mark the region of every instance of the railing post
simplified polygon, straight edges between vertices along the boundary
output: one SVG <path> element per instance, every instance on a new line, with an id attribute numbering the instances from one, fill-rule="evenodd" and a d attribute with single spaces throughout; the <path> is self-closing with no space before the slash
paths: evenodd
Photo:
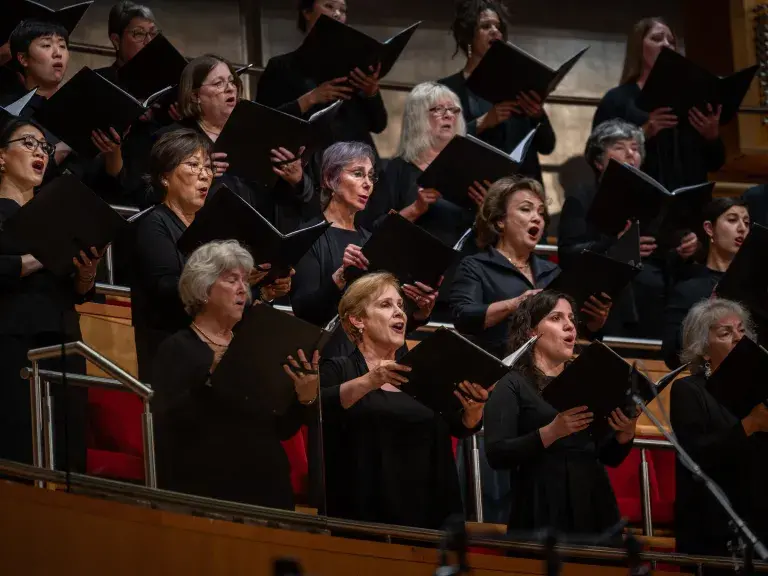
<path id="1" fill-rule="evenodd" d="M 46 380 L 43 385 L 44 397 L 43 395 L 44 419 L 43 437 L 44 451 L 44 467 L 50 470 L 55 470 L 54 431 L 54 413 L 53 400 L 51 393 L 50 382 Z"/>
<path id="2" fill-rule="evenodd" d="M 110 243 L 106 248 L 104 259 L 107 278 L 109 284 L 113 286 L 115 282 L 114 271 L 114 267 L 112 246 Z"/>
<path id="3" fill-rule="evenodd" d="M 43 422 L 42 393 L 38 362 L 33 360 L 32 365 L 32 373 L 30 379 L 30 396 L 32 436 L 32 450 L 33 448 L 32 460 L 35 467 L 42 467 L 44 455 L 43 444 Z M 44 486 L 41 481 L 35 483 L 40 487 Z"/>
<path id="4" fill-rule="evenodd" d="M 155 451 L 154 435 L 153 418 L 149 399 L 143 399 L 144 409 L 142 416 L 142 430 L 144 449 L 145 481 L 147 486 L 151 488 L 157 488 L 157 477 Z"/>
<path id="5" fill-rule="evenodd" d="M 482 491 L 482 482 L 480 466 L 480 453 L 478 439 L 478 434 L 473 434 L 470 440 L 470 473 L 471 485 L 474 502 L 476 516 L 475 520 L 479 523 L 484 522 L 484 517 Z"/>
<path id="6" fill-rule="evenodd" d="M 640 448 L 641 459 L 640 468 L 640 477 L 641 509 L 643 525 L 643 534 L 649 537 L 653 536 L 652 508 L 651 505 L 651 495 L 650 476 L 646 450 L 645 448 Z"/>

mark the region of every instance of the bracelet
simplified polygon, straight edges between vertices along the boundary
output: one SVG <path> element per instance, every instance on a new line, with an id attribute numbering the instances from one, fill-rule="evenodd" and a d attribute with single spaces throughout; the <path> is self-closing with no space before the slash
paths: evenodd
<path id="1" fill-rule="evenodd" d="M 300 405 L 301 404 L 304 406 L 309 406 L 313 405 L 316 401 L 318 397 L 318 395 L 316 395 L 312 400 L 308 402 L 304 402 L 300 401 Z"/>

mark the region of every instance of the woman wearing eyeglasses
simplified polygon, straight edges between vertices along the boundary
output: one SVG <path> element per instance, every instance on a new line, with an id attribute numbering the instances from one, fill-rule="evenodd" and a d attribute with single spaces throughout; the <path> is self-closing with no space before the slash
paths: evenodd
<path id="1" fill-rule="evenodd" d="M 135 231 L 135 247 L 131 285 L 132 301 L 132 315 L 135 332 L 139 376 L 144 382 L 149 380 L 155 353 L 164 339 L 189 325 L 190 319 L 184 309 L 178 293 L 178 283 L 187 258 L 177 249 L 177 242 L 204 204 L 211 190 L 213 175 L 210 140 L 198 132 L 190 129 L 181 129 L 162 135 L 153 148 L 150 160 L 150 175 L 153 188 L 162 192 L 162 202 L 140 220 Z M 271 300 L 287 293 L 290 288 L 290 278 L 278 280 L 273 284 L 260 290 L 260 299 Z M 251 284 L 256 284 L 267 274 L 260 272 L 251 278 Z"/>
<path id="2" fill-rule="evenodd" d="M 365 208 L 374 191 L 377 180 L 374 170 L 375 155 L 368 145 L 358 142 L 341 142 L 329 146 L 323 154 L 321 198 L 323 218 L 332 224 L 297 265 L 291 295 L 291 303 L 296 316 L 323 327 L 336 316 L 339 303 L 349 283 L 344 273 L 351 268 L 367 271 L 368 262 L 361 250 L 371 233 L 355 224 L 355 216 Z M 411 325 L 422 323 L 429 318 L 438 293 L 430 287 L 418 283 L 403 286 L 404 294 L 415 304 Z M 344 356 L 352 352 L 354 346 L 341 329 L 337 330 L 322 352 L 327 357 Z"/>
<path id="3" fill-rule="evenodd" d="M 302 68 L 296 51 L 270 58 L 258 84 L 256 101 L 298 117 L 307 119 L 314 113 L 339 100 L 345 101 L 332 120 L 327 146 L 334 142 L 354 141 L 366 143 L 376 152 L 371 133 L 379 134 L 387 128 L 388 117 L 379 88 L 379 67 L 363 70 L 350 70 L 348 76 L 331 80 L 317 85 Z M 304 34 L 308 34 L 319 18 L 323 15 L 343 23 L 347 21 L 347 0 L 298 0 L 298 29 Z M 311 167 L 319 180 L 321 154 L 316 154 Z"/>
<path id="4" fill-rule="evenodd" d="M 31 254 L 16 254 L 3 250 L 0 254 L 0 458 L 32 464 L 32 452 L 29 383 L 20 378 L 20 370 L 29 364 L 27 350 L 82 339 L 75 305 L 84 301 L 92 294 L 96 270 L 100 256 L 95 250 L 90 254 L 80 253 L 81 261 L 74 261 L 76 273 L 62 278 L 43 268 L 42 264 Z M 33 198 L 35 188 L 41 184 L 54 150 L 37 125 L 21 119 L 15 119 L 0 127 L 0 226 Z M 75 471 L 85 472 L 85 392 L 70 388 L 66 391 L 52 384 L 57 408 L 55 413 L 56 459 L 59 467 L 66 466 Z M 85 362 L 68 356 L 66 371 L 85 373 Z M 42 362 L 42 368 L 62 372 L 62 363 L 58 360 Z"/>

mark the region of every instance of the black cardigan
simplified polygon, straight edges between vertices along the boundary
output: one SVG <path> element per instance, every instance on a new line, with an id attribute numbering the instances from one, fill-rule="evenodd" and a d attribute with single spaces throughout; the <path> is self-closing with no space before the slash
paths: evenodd
<path id="1" fill-rule="evenodd" d="M 460 99 L 468 133 L 510 154 L 526 135 L 539 123 L 539 128 L 528 152 L 519 170 L 520 174 L 542 181 L 542 171 L 538 154 L 549 155 L 554 151 L 556 144 L 556 136 L 546 113 L 539 119 L 534 119 L 521 114 L 514 115 L 505 122 L 477 135 L 477 119 L 492 109 L 492 104 L 476 95 L 467 87 L 463 71 L 459 71 L 455 74 L 437 81 L 452 90 Z"/>

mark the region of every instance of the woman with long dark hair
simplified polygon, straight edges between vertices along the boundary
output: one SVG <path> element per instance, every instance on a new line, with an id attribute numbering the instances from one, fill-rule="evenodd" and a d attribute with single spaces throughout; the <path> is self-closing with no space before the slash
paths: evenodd
<path id="1" fill-rule="evenodd" d="M 530 351 L 522 357 L 514 370 L 497 384 L 485 410 L 485 445 L 488 461 L 494 469 L 514 470 L 512 485 L 512 503 L 508 526 L 511 531 L 526 531 L 551 528 L 564 533 L 599 534 L 617 523 L 620 518 L 617 503 L 604 466 L 619 466 L 631 450 L 635 433 L 636 419 L 629 419 L 618 407 L 610 414 L 609 423 L 614 433 L 597 444 L 586 430 L 593 421 L 593 415 L 586 406 L 575 407 L 560 413 L 543 399 L 542 392 L 550 382 L 564 371 L 573 356 L 576 342 L 576 320 L 573 301 L 567 295 L 547 290 L 524 300 L 511 318 L 510 349 L 517 349 L 534 336 L 539 337 Z"/>

